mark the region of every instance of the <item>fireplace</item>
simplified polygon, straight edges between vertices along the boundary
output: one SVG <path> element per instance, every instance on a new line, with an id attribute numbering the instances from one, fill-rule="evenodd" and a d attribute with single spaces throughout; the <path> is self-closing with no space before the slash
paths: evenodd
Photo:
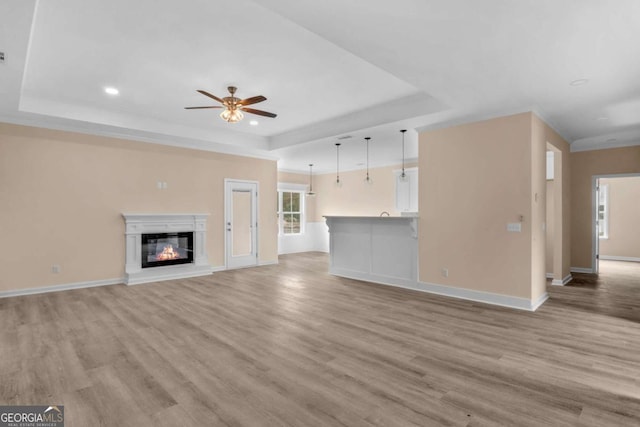
<path id="1" fill-rule="evenodd" d="M 125 223 L 125 283 L 129 285 L 208 275 L 212 273 L 212 268 L 209 262 L 206 247 L 206 228 L 208 214 L 138 213 L 122 213 Z"/>
<path id="2" fill-rule="evenodd" d="M 142 269 L 146 268 L 182 264 L 193 263 L 193 232 L 178 232 L 176 233 L 167 233 L 145 234 L 141 235 L 141 252 Z"/>

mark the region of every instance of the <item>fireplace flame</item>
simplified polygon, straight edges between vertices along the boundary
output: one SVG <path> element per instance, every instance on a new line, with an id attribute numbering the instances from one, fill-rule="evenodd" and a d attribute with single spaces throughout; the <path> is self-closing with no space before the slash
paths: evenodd
<path id="1" fill-rule="evenodd" d="M 175 250 L 171 244 L 169 244 L 163 248 L 162 252 L 157 255 L 156 259 L 160 261 L 171 260 L 180 258 L 180 254 Z"/>

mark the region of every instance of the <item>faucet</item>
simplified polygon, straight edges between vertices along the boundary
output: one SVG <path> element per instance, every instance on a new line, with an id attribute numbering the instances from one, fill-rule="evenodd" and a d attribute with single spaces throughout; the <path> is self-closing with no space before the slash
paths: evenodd
<path id="1" fill-rule="evenodd" d="M 380 217 L 386 216 L 388 217 L 390 216 L 389 212 L 385 211 L 383 211 L 380 215 Z"/>

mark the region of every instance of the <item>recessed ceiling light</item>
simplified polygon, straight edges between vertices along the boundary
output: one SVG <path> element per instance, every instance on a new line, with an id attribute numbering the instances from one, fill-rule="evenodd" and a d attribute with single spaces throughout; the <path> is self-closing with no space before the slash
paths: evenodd
<path id="1" fill-rule="evenodd" d="M 256 120 L 252 120 L 248 123 L 252 126 L 256 126 L 260 123 Z"/>
<path id="2" fill-rule="evenodd" d="M 579 86 L 587 84 L 590 81 L 587 79 L 578 79 L 573 81 L 572 82 L 571 80 L 570 85 L 575 86 Z"/>
<path id="3" fill-rule="evenodd" d="M 610 143 L 618 141 L 617 140 L 617 138 L 610 138 L 605 141 L 609 143 Z"/>
<path id="4" fill-rule="evenodd" d="M 609 120 L 609 118 L 605 116 L 600 116 L 602 117 L 598 117 L 597 120 L 598 121 L 605 121 Z"/>
<path id="5" fill-rule="evenodd" d="M 105 87 L 104 89 L 105 93 L 109 94 L 110 95 L 117 95 L 119 94 L 119 90 L 117 88 L 113 87 Z"/>

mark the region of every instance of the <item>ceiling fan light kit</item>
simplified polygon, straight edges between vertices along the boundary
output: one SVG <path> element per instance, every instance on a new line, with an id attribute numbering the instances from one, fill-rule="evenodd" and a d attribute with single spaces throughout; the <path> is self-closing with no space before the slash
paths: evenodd
<path id="1" fill-rule="evenodd" d="M 221 118 L 226 121 L 230 123 L 234 123 L 238 122 L 244 118 L 243 112 L 238 109 L 225 109 L 220 115 Z"/>
<path id="2" fill-rule="evenodd" d="M 222 119 L 230 123 L 235 123 L 241 121 L 244 117 L 243 112 L 271 118 L 277 117 L 277 115 L 266 111 L 249 108 L 246 106 L 265 101 L 267 98 L 261 95 L 243 99 L 235 97 L 235 93 L 238 89 L 233 86 L 229 86 L 228 89 L 230 96 L 220 98 L 204 90 L 198 90 L 196 91 L 223 104 L 219 106 L 184 107 L 186 109 L 215 109 L 222 108 L 225 110 L 219 115 Z"/>

